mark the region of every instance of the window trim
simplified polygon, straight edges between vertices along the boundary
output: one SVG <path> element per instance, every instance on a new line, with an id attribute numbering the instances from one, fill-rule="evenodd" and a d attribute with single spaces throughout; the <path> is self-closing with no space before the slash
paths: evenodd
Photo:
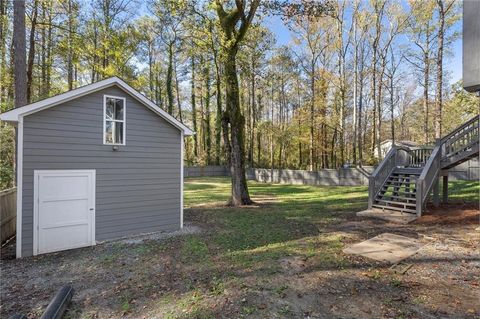
<path id="1" fill-rule="evenodd" d="M 112 95 L 104 95 L 103 102 L 103 144 L 106 145 L 126 145 L 126 98 Z M 106 118 L 106 104 L 107 98 L 119 99 L 123 100 L 123 108 L 124 106 L 123 115 L 123 121 L 121 120 L 110 120 L 108 121 L 114 122 L 118 122 L 123 123 L 123 137 L 122 142 L 124 143 L 107 143 L 106 138 L 106 131 L 105 133 L 107 119 Z"/>

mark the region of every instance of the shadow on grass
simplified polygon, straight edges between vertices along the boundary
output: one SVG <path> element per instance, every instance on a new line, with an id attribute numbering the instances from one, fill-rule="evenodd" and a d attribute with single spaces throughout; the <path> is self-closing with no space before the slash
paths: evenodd
<path id="1" fill-rule="evenodd" d="M 449 182 L 449 198 L 454 199 L 458 199 L 462 200 L 466 202 L 473 202 L 478 203 L 480 195 L 480 183 L 477 181 L 456 181 L 452 182 Z"/>

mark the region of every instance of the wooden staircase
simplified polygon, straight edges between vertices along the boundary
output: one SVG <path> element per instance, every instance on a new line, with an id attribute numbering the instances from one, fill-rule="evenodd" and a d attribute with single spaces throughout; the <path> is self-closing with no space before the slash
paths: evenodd
<path id="1" fill-rule="evenodd" d="M 370 177 L 369 184 L 369 210 L 375 209 L 386 211 L 393 211 L 421 216 L 429 195 L 433 190 L 434 194 L 434 203 L 438 202 L 438 185 L 440 176 L 447 176 L 448 183 L 448 170 L 462 163 L 479 155 L 479 117 L 478 115 L 460 126 L 443 138 L 438 140 L 434 147 L 411 148 L 394 146 L 375 170 Z"/>
<path id="2" fill-rule="evenodd" d="M 416 203 L 416 182 L 422 171 L 417 168 L 404 168 L 402 169 L 396 168 L 389 176 L 380 190 L 376 195 L 372 207 L 384 210 L 392 210 L 411 213 L 415 213 Z"/>

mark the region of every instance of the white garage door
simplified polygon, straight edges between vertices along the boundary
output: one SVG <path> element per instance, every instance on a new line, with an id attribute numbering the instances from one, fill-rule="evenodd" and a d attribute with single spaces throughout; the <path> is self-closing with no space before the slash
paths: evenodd
<path id="1" fill-rule="evenodd" d="M 38 254 L 94 245 L 95 240 L 95 170 L 58 170 L 40 171 L 36 170 L 34 176 L 34 254 Z"/>

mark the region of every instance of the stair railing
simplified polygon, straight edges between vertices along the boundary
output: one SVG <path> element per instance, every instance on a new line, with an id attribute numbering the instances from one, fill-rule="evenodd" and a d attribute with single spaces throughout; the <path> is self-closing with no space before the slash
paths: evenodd
<path id="1" fill-rule="evenodd" d="M 442 167 L 442 162 L 458 155 L 473 148 L 478 150 L 480 131 L 480 117 L 477 115 L 454 130 L 443 138 L 437 140 L 434 148 L 429 147 L 413 148 L 399 147 L 394 145 L 382 161 L 369 178 L 369 197 L 368 208 L 372 209 L 375 198 L 385 183 L 396 167 L 406 166 L 413 167 L 423 167 L 420 175 L 416 182 L 416 214 L 420 216 L 425 205 L 429 194 L 432 190 L 434 185 L 438 180 Z"/>
<path id="2" fill-rule="evenodd" d="M 406 148 L 393 145 L 389 152 L 387 153 L 385 157 L 376 168 L 369 178 L 369 191 L 368 208 L 371 209 L 373 205 L 374 199 L 396 167 L 400 166 L 404 166 L 408 164 L 410 160 L 409 150 Z"/>
<path id="3" fill-rule="evenodd" d="M 421 216 L 422 210 L 426 202 L 428 195 L 430 192 L 439 175 L 441 167 L 442 149 L 442 140 L 438 139 L 434 148 L 431 154 L 422 170 L 420 175 L 416 182 L 416 212 L 417 216 Z"/>
<path id="4" fill-rule="evenodd" d="M 432 152 L 434 147 L 432 146 L 424 146 L 420 147 L 411 147 L 409 148 L 410 158 L 408 166 L 411 167 L 419 168 L 423 167 L 426 163 Z"/>
<path id="5" fill-rule="evenodd" d="M 435 146 L 422 170 L 420 177 L 416 180 L 416 212 L 418 216 L 421 216 L 422 211 L 425 206 L 428 196 L 434 185 L 438 180 L 442 167 L 442 161 L 448 160 L 452 156 L 454 156 L 470 148 L 474 145 L 479 143 L 479 117 L 478 115 L 463 124 L 441 139 L 438 139 Z"/>
<path id="6" fill-rule="evenodd" d="M 442 160 L 446 160 L 450 157 L 455 155 L 460 152 L 465 150 L 478 143 L 479 143 L 479 116 L 477 115 L 454 130 L 449 134 L 442 139 Z"/>

